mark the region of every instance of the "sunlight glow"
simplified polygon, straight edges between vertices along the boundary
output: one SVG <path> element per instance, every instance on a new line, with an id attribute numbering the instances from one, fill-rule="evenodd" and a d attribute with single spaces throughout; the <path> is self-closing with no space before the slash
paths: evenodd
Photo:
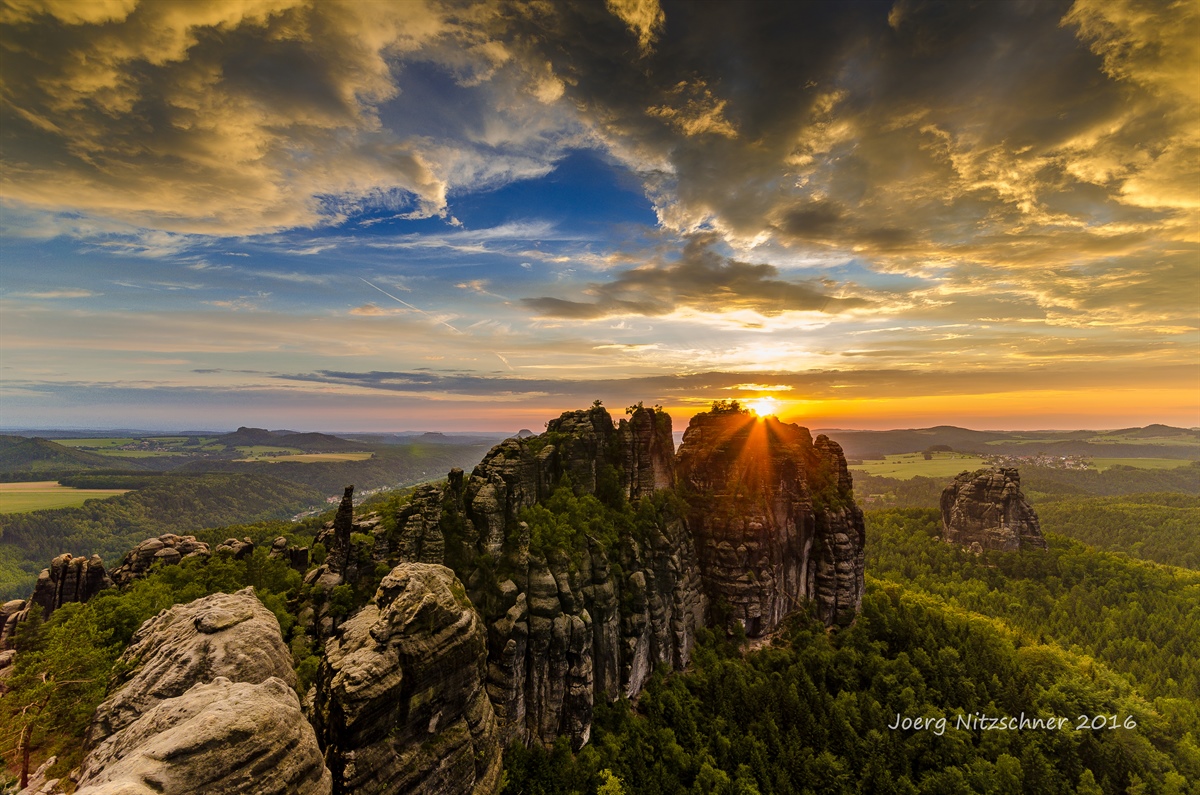
<path id="1" fill-rule="evenodd" d="M 760 417 L 766 417 L 776 414 L 780 408 L 781 404 L 778 400 L 771 396 L 765 396 L 743 402 L 745 406 L 753 411 Z"/>

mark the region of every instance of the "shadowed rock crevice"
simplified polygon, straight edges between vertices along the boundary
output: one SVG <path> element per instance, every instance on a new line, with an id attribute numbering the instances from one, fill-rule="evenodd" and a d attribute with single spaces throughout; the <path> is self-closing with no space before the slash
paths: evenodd
<path id="1" fill-rule="evenodd" d="M 314 718 L 332 772 L 334 793 L 411 793 L 415 795 L 455 795 L 459 793 L 491 793 L 500 777 L 501 755 L 494 712 L 485 692 L 486 631 L 452 570 L 439 565 L 406 562 L 384 577 L 372 603 L 342 625 L 337 637 L 329 642 L 320 674 Z"/>

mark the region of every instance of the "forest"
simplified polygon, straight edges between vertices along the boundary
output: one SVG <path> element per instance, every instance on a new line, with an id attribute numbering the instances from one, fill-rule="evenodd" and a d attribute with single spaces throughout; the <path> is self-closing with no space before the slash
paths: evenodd
<path id="1" fill-rule="evenodd" d="M 1049 552 L 969 554 L 940 542 L 937 514 L 929 509 L 893 509 L 868 512 L 868 587 L 862 614 L 852 628 L 832 634 L 806 614 L 797 613 L 768 642 L 751 649 L 744 638 L 703 630 L 689 671 L 673 675 L 661 669 L 637 701 L 598 706 L 592 741 L 576 754 L 563 744 L 547 750 L 511 747 L 506 756 L 505 793 L 1089 793 L 1190 793 L 1200 779 L 1200 573 L 1131 559 L 1052 534 Z M 65 772 L 111 668 L 139 624 L 168 605 L 250 585 L 279 619 L 303 683 L 311 680 L 320 654 L 294 626 L 303 601 L 299 575 L 260 550 L 242 562 L 220 555 L 158 570 L 124 591 L 106 591 L 85 605 L 69 605 L 22 628 L 11 694 L 0 700 L 0 724 L 13 727 L 0 741 L 0 752 L 15 750 L 14 731 L 28 723 L 42 754 L 61 753 Z M 603 532 L 616 515 L 596 500 L 559 497 L 535 516 L 543 542 L 556 543 L 553 515 L 563 511 Z M 955 727 L 958 715 L 1016 716 L 1021 714 L 1067 718 L 1059 731 L 1001 731 Z M 944 731 L 889 729 L 901 717 L 948 718 Z M 274 533 L 276 526 L 211 529 L 212 536 Z M 318 521 L 295 527 L 294 540 L 309 541 Z"/>
<path id="2" fill-rule="evenodd" d="M 855 475 L 859 499 L 867 510 L 867 587 L 861 615 L 851 627 L 831 633 L 807 611 L 799 611 L 769 637 L 751 642 L 738 632 L 702 630 L 687 671 L 658 670 L 637 699 L 597 704 L 591 742 L 574 753 L 564 739 L 552 748 L 508 748 L 501 791 L 507 795 L 685 793 L 812 795 L 851 793 L 1125 793 L 1200 794 L 1200 571 L 1197 567 L 1200 506 L 1194 466 L 1181 470 L 1023 471 L 1023 486 L 1040 514 L 1049 550 L 974 555 L 943 542 L 937 502 L 942 484 L 926 477 L 904 481 Z M 82 733 L 136 627 L 166 606 L 250 586 L 279 619 L 303 692 L 314 679 L 322 652 L 298 626 L 310 597 L 298 574 L 259 545 L 244 561 L 225 553 L 154 570 L 124 590 L 106 590 L 85 605 L 66 604 L 46 622 L 36 615 L 19 628 L 15 666 L 0 704 L 0 750 L 11 762 L 24 736 L 40 760 L 57 753 L 59 775 L 77 764 Z M 230 535 L 264 542 L 280 534 L 323 555 L 313 536 L 328 514 L 297 523 L 278 520 L 319 492 L 276 478 L 230 474 L 187 475 L 77 475 L 79 485 L 139 486 L 139 491 L 79 508 L 0 517 L 0 550 L 9 569 L 26 577 L 63 547 L 114 560 L 143 537 L 185 529 L 214 544 Z M 566 478 L 546 501 L 523 512 L 533 550 L 574 553 L 589 540 L 607 547 L 637 542 L 647 527 L 661 523 L 671 492 L 629 504 L 601 478 L 597 496 L 576 494 Z M 410 495 L 402 491 L 376 497 L 361 507 L 380 511 L 389 533 Z M 1055 719 L 1055 727 L 1011 730 L 994 725 L 1020 716 Z M 372 589 L 346 587 L 344 613 L 364 604 Z"/>
<path id="3" fill-rule="evenodd" d="M 1052 535 L 1049 553 L 992 553 L 979 558 L 941 542 L 937 513 L 926 509 L 868 512 L 868 587 L 862 614 L 851 629 L 831 635 L 806 616 L 798 615 L 762 649 L 749 650 L 743 640 L 706 633 L 689 671 L 672 676 L 661 670 L 635 705 L 622 701 L 599 710 L 592 742 L 577 754 L 563 745 L 547 751 L 514 746 L 508 751 L 506 793 L 632 792 L 659 793 L 1196 793 L 1200 772 L 1200 573 L 1135 561 Z M 1022 714 L 1067 717 L 1067 727 L 1054 731 L 1004 731 L 955 729 L 957 715 L 1014 716 Z M 888 729 L 898 717 L 948 718 L 944 733 Z M 1094 717 L 1107 728 L 1091 729 Z"/>

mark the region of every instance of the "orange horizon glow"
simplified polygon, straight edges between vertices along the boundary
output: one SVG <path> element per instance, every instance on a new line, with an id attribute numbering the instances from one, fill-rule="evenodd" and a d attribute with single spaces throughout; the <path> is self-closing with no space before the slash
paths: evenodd
<path id="1" fill-rule="evenodd" d="M 775 415 L 782 421 L 811 427 L 877 430 L 951 425 L 979 429 L 1013 430 L 1076 429 L 1108 429 L 1143 426 L 1157 423 L 1188 428 L 1200 427 L 1200 389 L 1154 389 L 1152 400 L 1148 400 L 1146 390 L 1133 388 L 1102 390 L 1026 390 L 1001 393 L 830 399 L 779 398 L 770 395 L 741 402 L 761 416 Z M 708 408 L 697 401 L 664 405 L 671 417 L 684 420 Z M 769 398 L 772 407 L 764 412 L 756 404 Z"/>

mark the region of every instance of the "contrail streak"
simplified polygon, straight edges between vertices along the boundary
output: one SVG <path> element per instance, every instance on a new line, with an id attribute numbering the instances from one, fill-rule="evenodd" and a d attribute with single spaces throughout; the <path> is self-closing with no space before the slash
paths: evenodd
<path id="1" fill-rule="evenodd" d="M 404 306 L 420 313 L 460 335 L 466 334 L 465 333 L 446 322 L 437 318 L 429 313 L 397 297 L 386 291 L 362 277 L 359 277 L 364 283 L 388 297 Z M 488 351 L 501 360 L 509 370 L 515 372 L 515 368 L 510 364 L 506 358 L 496 351 Z"/>
<path id="2" fill-rule="evenodd" d="M 417 307 L 395 296 L 370 282 L 364 278 L 360 277 L 360 279 L 369 286 L 408 308 L 421 313 L 432 320 L 446 327 L 459 334 L 464 334 L 462 332 L 448 323 Z"/>

